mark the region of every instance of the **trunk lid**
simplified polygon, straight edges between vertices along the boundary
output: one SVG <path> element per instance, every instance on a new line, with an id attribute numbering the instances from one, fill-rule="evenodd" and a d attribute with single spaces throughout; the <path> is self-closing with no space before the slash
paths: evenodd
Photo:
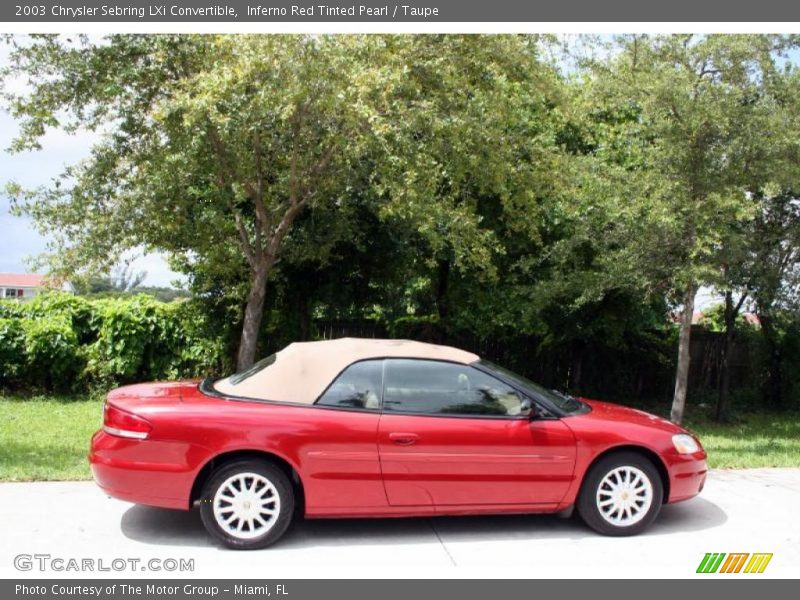
<path id="1" fill-rule="evenodd" d="M 198 380 L 187 380 L 189 381 L 143 383 L 124 386 L 113 390 L 108 393 L 106 401 L 117 407 L 135 414 L 141 414 L 156 411 L 161 407 L 174 406 L 182 401 L 183 395 L 197 388 Z"/>

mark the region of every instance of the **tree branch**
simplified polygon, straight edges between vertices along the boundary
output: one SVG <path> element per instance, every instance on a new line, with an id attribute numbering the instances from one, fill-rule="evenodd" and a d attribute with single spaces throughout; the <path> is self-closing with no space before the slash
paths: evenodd
<path id="1" fill-rule="evenodd" d="M 256 230 L 256 245 L 259 251 L 263 251 L 264 245 L 262 241 L 262 237 L 268 235 L 271 225 L 271 219 L 264 202 L 264 178 L 262 154 L 261 141 L 258 131 L 254 131 L 253 146 L 257 185 L 254 190 L 253 200 L 254 200 L 257 225 Z"/>
<path id="2" fill-rule="evenodd" d="M 745 290 L 739 300 L 734 309 L 734 315 L 738 315 L 746 298 L 747 298 L 749 293 L 748 290 Z"/>
<path id="3" fill-rule="evenodd" d="M 232 212 L 237 230 L 240 240 L 240 245 L 251 268 L 255 271 L 257 264 L 255 253 L 255 249 L 250 241 L 248 233 L 241 214 L 234 204 L 234 197 L 233 190 L 221 181 L 218 182 L 223 185 L 223 191 L 226 195 L 226 199 L 229 210 Z"/>
<path id="4" fill-rule="evenodd" d="M 316 192 L 316 186 L 320 178 L 327 168 L 332 160 L 335 152 L 338 146 L 334 143 L 332 143 L 320 158 L 313 168 L 311 174 L 310 179 L 299 204 L 305 204 Z"/>
<path id="5" fill-rule="evenodd" d="M 217 183 L 225 196 L 227 205 L 233 215 L 236 227 L 240 240 L 240 245 L 251 268 L 255 271 L 257 264 L 256 251 L 251 241 L 241 214 L 234 204 L 235 194 L 233 184 L 234 176 L 229 166 L 227 153 L 215 127 L 209 123 L 209 139 L 222 167 L 217 176 Z"/>
<path id="6" fill-rule="evenodd" d="M 299 151 L 299 134 L 302 126 L 303 114 L 301 107 L 297 107 L 292 119 L 292 151 L 290 163 L 290 179 L 289 188 L 290 204 L 297 203 L 297 167 Z"/>

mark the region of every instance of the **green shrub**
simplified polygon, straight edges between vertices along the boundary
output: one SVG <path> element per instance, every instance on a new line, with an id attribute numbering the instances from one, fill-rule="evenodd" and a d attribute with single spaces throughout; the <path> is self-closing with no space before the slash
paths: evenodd
<path id="1" fill-rule="evenodd" d="M 86 377 L 92 384 L 108 386 L 139 381 L 169 379 L 200 376 L 219 370 L 224 350 L 220 341 L 206 336 L 202 316 L 197 313 L 190 302 L 176 301 L 164 303 L 144 294 L 129 298 L 96 300 L 99 325 L 96 341 L 89 346 Z"/>
<path id="2" fill-rule="evenodd" d="M 95 299 L 88 299 L 61 292 L 47 292 L 26 303 L 0 301 L 0 388 L 33 391 L 37 390 L 87 392 L 133 382 L 203 376 L 231 367 L 225 363 L 226 345 L 219 337 L 210 333 L 213 329 L 197 306 L 188 301 L 161 302 L 148 295 Z"/>
<path id="3" fill-rule="evenodd" d="M 25 365 L 26 381 L 34 387 L 64 391 L 74 389 L 82 372 L 84 360 L 78 343 L 78 339 L 69 320 L 60 314 L 48 318 L 22 319 L 21 322 L 24 333 Z"/>
<path id="4" fill-rule="evenodd" d="M 225 338 L 219 334 L 219 327 L 201 309 L 195 302 L 190 301 L 170 303 L 175 306 L 175 318 L 179 324 L 182 337 L 181 341 L 178 371 L 184 376 L 196 377 L 233 372 L 234 366 L 229 358 Z"/>
<path id="5" fill-rule="evenodd" d="M 25 307 L 26 305 L 15 300 L 0 299 L 0 318 L 17 319 L 23 316 Z"/>
<path id="6" fill-rule="evenodd" d="M 109 385 L 151 379 L 163 379 L 181 375 L 178 368 L 184 339 L 174 306 L 160 302 L 148 296 L 140 295 L 130 298 L 105 299 L 98 301 L 100 325 L 96 340 L 89 348 L 89 359 L 87 374 L 93 382 Z"/>
<path id="7" fill-rule="evenodd" d="M 91 344 L 96 340 L 100 324 L 95 303 L 86 299 L 67 292 L 57 291 L 52 291 L 37 296 L 28 302 L 24 303 L 18 303 L 20 315 L 30 318 L 43 319 L 59 316 L 68 319 L 80 345 L 86 345 Z"/>
<path id="8" fill-rule="evenodd" d="M 26 360 L 25 355 L 25 332 L 19 318 L 0 317 L 0 387 L 6 387 L 18 384 L 23 379 Z M 1 311 L 0 314 L 8 314 Z"/>

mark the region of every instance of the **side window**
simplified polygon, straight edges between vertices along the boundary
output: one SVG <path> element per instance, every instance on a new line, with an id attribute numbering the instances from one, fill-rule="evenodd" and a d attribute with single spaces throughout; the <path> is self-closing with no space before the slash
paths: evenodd
<path id="1" fill-rule="evenodd" d="M 404 359 L 387 359 L 386 364 L 383 403 L 384 411 L 391 412 L 434 414 L 505 416 L 517 416 L 522 414 L 522 400 L 515 390 L 501 381 L 470 366 L 436 361 Z"/>
<path id="2" fill-rule="evenodd" d="M 354 363 L 344 370 L 317 401 L 316 404 L 329 406 L 378 410 L 380 406 L 380 396 L 382 384 L 382 360 L 368 360 Z"/>

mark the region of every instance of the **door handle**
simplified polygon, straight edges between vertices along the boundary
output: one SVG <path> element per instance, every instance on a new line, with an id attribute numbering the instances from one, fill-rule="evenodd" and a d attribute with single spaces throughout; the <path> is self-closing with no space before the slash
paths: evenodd
<path id="1" fill-rule="evenodd" d="M 411 445 L 419 440 L 419 435 L 412 433 L 401 433 L 390 433 L 389 437 L 391 441 L 398 445 Z"/>

